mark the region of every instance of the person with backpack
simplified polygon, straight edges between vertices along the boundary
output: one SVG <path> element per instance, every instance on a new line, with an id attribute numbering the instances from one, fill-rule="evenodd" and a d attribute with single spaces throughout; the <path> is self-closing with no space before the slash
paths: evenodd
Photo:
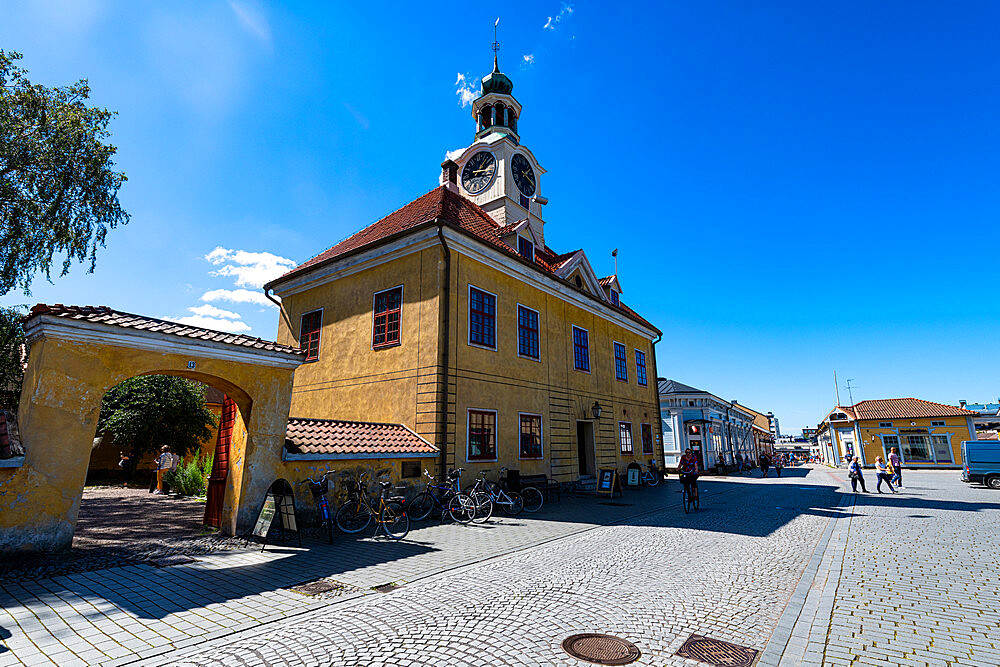
<path id="1" fill-rule="evenodd" d="M 857 486 L 859 482 L 863 493 L 868 493 L 865 484 L 862 468 L 859 457 L 855 456 L 849 465 L 848 469 L 849 479 L 850 477 L 853 492 L 857 493 Z"/>

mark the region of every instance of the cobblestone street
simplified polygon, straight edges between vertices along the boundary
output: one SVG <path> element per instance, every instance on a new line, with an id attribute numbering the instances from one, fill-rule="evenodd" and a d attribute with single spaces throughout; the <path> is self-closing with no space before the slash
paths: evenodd
<path id="1" fill-rule="evenodd" d="M 561 650 L 561 640 L 574 633 L 597 632 L 621 636 L 639 646 L 642 665 L 699 664 L 674 655 L 692 633 L 757 649 L 760 665 L 1000 665 L 1000 562 L 994 544 L 1000 517 L 1000 494 L 960 483 L 957 472 L 907 472 L 907 488 L 897 495 L 852 495 L 842 472 L 818 467 L 786 470 L 783 478 L 703 478 L 701 511 L 686 516 L 680 508 L 676 481 L 614 500 L 568 498 L 536 517 L 505 519 L 479 527 L 444 525 L 417 528 L 404 544 L 340 539 L 334 547 L 314 543 L 304 550 L 280 547 L 261 555 L 253 550 L 213 555 L 193 563 L 157 570 L 146 565 L 118 568 L 9 586 L 0 616 L 8 652 L 0 654 L 0 664 L 315 665 L 584 665 Z M 312 598 L 287 589 L 294 584 L 324 576 L 346 585 L 338 592 Z M 390 581 L 400 586 L 383 594 L 371 588 Z"/>

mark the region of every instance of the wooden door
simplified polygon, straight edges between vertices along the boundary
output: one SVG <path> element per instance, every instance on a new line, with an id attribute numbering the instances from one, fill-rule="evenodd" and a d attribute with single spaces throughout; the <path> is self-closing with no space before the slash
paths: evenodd
<path id="1" fill-rule="evenodd" d="M 219 528 L 221 524 L 226 482 L 229 470 L 229 454 L 237 407 L 234 401 L 227 396 L 224 399 L 212 469 L 208 482 L 206 507 L 204 519 L 204 525 Z"/>

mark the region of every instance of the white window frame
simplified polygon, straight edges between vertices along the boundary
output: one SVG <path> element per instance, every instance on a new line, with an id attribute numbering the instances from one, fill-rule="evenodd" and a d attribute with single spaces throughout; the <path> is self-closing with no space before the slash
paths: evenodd
<path id="1" fill-rule="evenodd" d="M 544 439 L 544 416 L 538 413 L 518 412 L 518 460 L 533 461 L 544 460 L 545 456 Z M 539 417 L 539 423 L 540 455 L 536 457 L 522 457 L 520 441 L 521 433 L 521 416 Z"/>
<path id="2" fill-rule="evenodd" d="M 573 367 L 575 371 L 592 374 L 593 369 L 593 365 L 590 351 L 591 347 L 591 338 L 588 330 L 577 325 L 571 325 L 571 333 L 570 342 L 571 354 L 573 361 Z M 579 329 L 587 334 L 587 355 L 588 369 L 581 369 L 576 366 L 575 355 L 575 329 Z"/>
<path id="3" fill-rule="evenodd" d="M 635 456 L 634 435 L 632 428 L 632 422 L 628 421 L 619 421 L 619 456 Z M 629 443 L 631 450 L 628 454 L 623 451 L 623 436 L 625 432 L 622 428 L 623 425 L 628 425 Z"/>
<path id="4" fill-rule="evenodd" d="M 469 283 L 468 285 L 466 310 L 467 316 L 467 342 L 469 346 L 477 348 L 496 352 L 499 348 L 499 296 L 487 290 Z M 492 347 L 471 341 L 471 292 L 473 289 L 493 296 L 495 300 L 494 317 L 494 346 Z"/>
<path id="5" fill-rule="evenodd" d="M 651 456 L 655 456 L 656 448 L 656 439 L 655 434 L 652 428 L 652 424 L 647 422 L 640 422 L 640 452 L 642 456 L 646 456 L 647 454 L 642 448 L 642 426 L 648 426 L 651 434 L 651 443 L 652 451 L 648 453 Z M 633 444 L 633 454 L 634 452 L 634 442 Z"/>
<path id="6" fill-rule="evenodd" d="M 515 326 L 515 347 L 518 357 L 532 361 L 541 362 L 542 343 L 541 330 L 541 325 L 542 321 L 539 310 L 534 309 L 519 302 L 516 305 L 517 308 Z M 539 355 L 537 358 L 522 354 L 520 351 L 520 341 L 519 336 L 520 328 L 519 309 L 524 308 L 535 313 L 538 320 L 538 349 Z"/>
<path id="7" fill-rule="evenodd" d="M 404 285 L 400 284 L 395 286 L 374 292 L 372 299 L 372 314 L 371 327 L 370 344 L 373 351 L 399 346 L 402 344 L 402 326 L 403 320 L 402 315 L 404 299 Z M 376 313 L 375 308 L 376 300 L 378 295 L 396 289 L 400 289 L 400 317 L 399 340 L 393 343 L 387 343 L 377 346 L 374 343 L 374 329 Z"/>
<path id="8" fill-rule="evenodd" d="M 535 245 L 533 241 L 529 238 L 520 234 L 517 236 L 518 240 L 518 246 L 515 250 L 519 257 L 528 261 L 535 262 Z M 531 257 L 529 258 L 523 256 L 520 251 L 520 241 L 523 239 L 527 243 L 528 243 L 531 249 Z"/>
<path id="9" fill-rule="evenodd" d="M 466 462 L 471 464 L 480 463 L 486 463 L 498 461 L 500 442 L 499 435 L 500 426 L 498 410 L 488 408 L 468 407 L 467 412 L 466 445 Z M 470 458 L 471 441 L 470 437 L 471 421 L 471 411 L 489 413 L 493 413 L 495 418 L 495 457 L 491 459 L 480 458 L 474 459 Z"/>
<path id="10" fill-rule="evenodd" d="M 648 365 L 646 361 L 646 352 L 637 348 L 633 348 L 634 352 L 633 357 L 636 357 L 636 378 L 637 386 L 648 386 Z M 640 379 L 638 359 L 634 353 L 641 353 L 643 358 L 643 368 L 645 372 L 646 379 L 646 383 L 640 383 Z"/>

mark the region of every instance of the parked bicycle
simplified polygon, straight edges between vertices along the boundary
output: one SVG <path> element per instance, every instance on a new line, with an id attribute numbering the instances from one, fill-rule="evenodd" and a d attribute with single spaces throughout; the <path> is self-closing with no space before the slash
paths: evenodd
<path id="1" fill-rule="evenodd" d="M 369 497 L 367 486 L 368 472 L 363 472 L 357 481 L 347 479 L 348 500 L 337 509 L 336 522 L 339 529 L 348 534 L 359 533 L 369 526 L 374 518 L 376 534 L 380 529 L 389 539 L 402 540 L 409 532 L 409 518 L 404 507 L 404 499 L 400 496 L 389 496 L 392 483 L 387 481 L 379 481 L 380 491 L 377 504 Z M 383 469 L 375 474 L 380 477 L 387 475 L 389 471 Z"/>
<path id="2" fill-rule="evenodd" d="M 662 473 L 656 465 L 655 460 L 650 460 L 648 466 L 644 466 L 644 470 L 641 479 L 647 486 L 654 487 L 658 485 L 662 477 Z"/>
<path id="3" fill-rule="evenodd" d="M 318 508 L 321 526 L 324 522 L 327 526 L 328 538 L 329 543 L 333 545 L 333 518 L 330 511 L 327 496 L 329 488 L 329 476 L 336 472 L 335 470 L 326 470 L 319 478 L 307 478 L 299 482 L 300 485 L 308 483 L 310 490 Z"/>
<path id="4" fill-rule="evenodd" d="M 483 514 L 492 515 L 494 508 L 498 508 L 506 514 L 513 516 L 521 513 L 525 508 L 523 497 L 519 492 L 508 490 L 502 485 L 487 478 L 488 470 L 480 471 L 480 476 L 470 491 L 470 495 L 476 504 L 476 511 L 477 517 Z M 501 468 L 501 473 L 505 473 L 507 468 Z"/>
<path id="5" fill-rule="evenodd" d="M 470 496 L 460 490 L 460 474 L 465 469 L 460 468 L 448 472 L 447 482 L 442 484 L 436 482 L 433 476 L 425 469 L 424 474 L 427 479 L 425 490 L 412 499 L 407 505 L 408 513 L 413 520 L 420 521 L 427 519 L 436 508 L 442 520 L 448 515 L 456 522 L 465 524 L 471 522 L 476 516 L 475 504 Z"/>
<path id="6" fill-rule="evenodd" d="M 538 488 L 530 485 L 520 485 L 518 489 L 510 489 L 507 482 L 508 472 L 508 468 L 502 467 L 500 470 L 501 478 L 500 485 L 512 492 L 518 493 L 522 497 L 525 512 L 532 513 L 538 512 L 542 507 L 544 503 L 544 496 Z"/>

